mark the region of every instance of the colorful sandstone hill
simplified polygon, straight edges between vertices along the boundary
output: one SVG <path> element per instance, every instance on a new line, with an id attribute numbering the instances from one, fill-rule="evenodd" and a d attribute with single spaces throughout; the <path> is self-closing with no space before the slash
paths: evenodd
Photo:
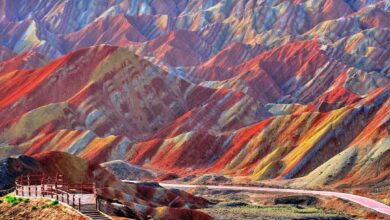
<path id="1" fill-rule="evenodd" d="M 19 153 L 34 155 L 54 150 L 68 152 L 83 158 L 94 164 L 120 160 L 164 173 L 175 173 L 181 176 L 210 173 L 249 178 L 254 181 L 292 179 L 291 184 L 297 187 L 355 187 L 385 191 L 389 188 L 390 161 L 390 0 L 358 0 L 354 1 L 334 0 L 285 0 L 177 1 L 105 1 L 101 5 L 90 1 L 39 1 L 33 4 L 29 1 L 3 0 L 0 4 L 0 153 L 2 157 Z"/>
<path id="2" fill-rule="evenodd" d="M 12 176 L 6 176 L 12 173 L 26 174 L 42 173 L 46 176 L 55 176 L 59 173 L 63 174 L 65 181 L 71 184 L 91 183 L 95 183 L 96 187 L 96 195 L 100 198 L 105 200 L 109 203 L 118 202 L 126 206 L 132 214 L 131 218 L 138 219 L 192 219 L 207 220 L 212 218 L 208 215 L 196 210 L 207 206 L 209 202 L 201 197 L 197 197 L 183 191 L 175 189 L 166 189 L 160 186 L 156 186 L 128 183 L 124 183 L 109 171 L 100 165 L 92 164 L 87 161 L 65 152 L 51 151 L 37 154 L 32 157 L 23 156 L 18 158 L 8 158 L 13 162 L 9 162 L 5 172 L 0 173 L 3 177 L 0 181 L 0 186 L 8 178 L 12 178 Z M 3 172 L 5 167 L 1 167 Z"/>

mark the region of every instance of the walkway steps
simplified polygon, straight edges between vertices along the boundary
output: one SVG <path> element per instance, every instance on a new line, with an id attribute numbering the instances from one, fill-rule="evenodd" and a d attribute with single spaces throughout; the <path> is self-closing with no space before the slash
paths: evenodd
<path id="1" fill-rule="evenodd" d="M 79 211 L 83 214 L 94 220 L 108 220 L 112 219 L 108 217 L 99 212 L 100 211 L 94 210 L 96 211 L 89 211 L 87 212 L 83 211 Z"/>
<path id="2" fill-rule="evenodd" d="M 87 216 L 93 220 L 109 220 L 112 219 L 108 217 L 97 210 L 96 209 L 95 205 L 82 205 L 79 211 L 83 214 Z"/>

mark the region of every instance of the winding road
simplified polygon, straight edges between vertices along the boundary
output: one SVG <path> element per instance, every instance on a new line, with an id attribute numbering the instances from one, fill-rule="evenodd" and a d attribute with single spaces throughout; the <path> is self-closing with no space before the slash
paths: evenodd
<path id="1" fill-rule="evenodd" d="M 231 186 L 209 185 L 198 185 L 180 184 L 162 183 L 158 183 L 162 186 L 168 188 L 177 188 L 182 189 L 200 187 L 205 187 L 211 190 L 222 190 L 245 191 L 270 192 L 288 193 L 307 194 L 317 195 L 331 197 L 335 197 L 356 203 L 363 206 L 374 210 L 383 214 L 390 215 L 390 207 L 382 203 L 372 199 L 364 197 L 346 193 L 327 191 L 304 190 L 296 189 L 281 189 L 277 188 L 257 187 L 247 186 L 249 187 L 241 186 Z M 124 182 L 133 183 L 138 181 L 128 181 L 124 180 Z"/>

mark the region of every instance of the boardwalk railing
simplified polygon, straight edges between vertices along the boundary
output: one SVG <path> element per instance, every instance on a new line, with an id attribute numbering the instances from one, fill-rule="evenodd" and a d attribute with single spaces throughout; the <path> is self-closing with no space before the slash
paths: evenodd
<path id="1" fill-rule="evenodd" d="M 38 174 L 32 174 L 19 176 L 16 180 L 15 185 L 15 191 L 17 196 L 40 197 L 48 197 L 67 204 L 79 210 L 84 206 L 89 205 L 94 205 L 97 209 L 96 194 L 96 189 L 94 183 L 90 183 L 72 184 L 65 180 L 62 174 L 57 174 L 53 176 L 48 176 L 40 173 Z"/>

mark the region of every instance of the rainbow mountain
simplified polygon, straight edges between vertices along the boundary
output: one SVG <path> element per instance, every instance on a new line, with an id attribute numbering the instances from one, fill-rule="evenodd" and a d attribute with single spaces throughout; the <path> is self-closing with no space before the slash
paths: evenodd
<path id="1" fill-rule="evenodd" d="M 274 180 L 300 187 L 314 187 L 325 186 L 389 189 L 390 178 L 390 1 L 356 0 L 219 0 L 186 1 L 108 0 L 98 3 L 94 1 L 22 1 L 5 0 L 0 3 L 0 156 L 23 153 L 31 155 L 54 150 L 69 152 L 94 163 L 121 160 L 151 169 L 183 176 L 213 173 L 255 181 Z"/>

